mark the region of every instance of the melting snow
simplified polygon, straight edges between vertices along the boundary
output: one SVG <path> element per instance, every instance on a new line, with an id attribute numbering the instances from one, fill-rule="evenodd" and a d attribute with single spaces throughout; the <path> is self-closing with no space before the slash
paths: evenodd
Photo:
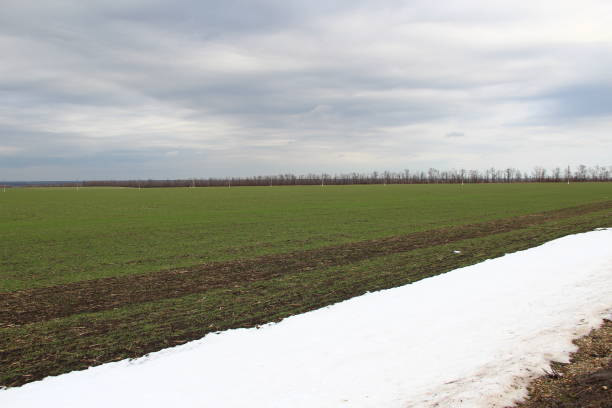
<path id="1" fill-rule="evenodd" d="M 136 360 L 118 362 L 46 379 L 17 388 L 0 391 L 0 407 L 25 407 L 195 407 L 312 408 L 337 407 L 502 407 L 523 396 L 527 379 L 542 373 L 552 359 L 565 361 L 574 349 L 571 339 L 585 334 L 600 323 L 604 313 L 612 307 L 612 229 L 564 237 L 546 244 L 397 288 L 368 294 L 257 329 L 238 329 L 209 335 L 200 340 L 158 352 Z"/>

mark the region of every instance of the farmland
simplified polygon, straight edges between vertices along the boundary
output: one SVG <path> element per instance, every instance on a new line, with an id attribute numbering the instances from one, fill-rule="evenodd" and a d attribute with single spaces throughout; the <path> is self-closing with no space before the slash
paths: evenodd
<path id="1" fill-rule="evenodd" d="M 153 189 L 93 188 L 65 188 L 13 189 L 0 195 L 0 385 L 18 385 L 50 375 L 135 356 L 200 337 L 210 331 L 261 324 L 371 291 L 397 286 L 572 233 L 612 225 L 612 183 L 520 184 L 327 186 Z"/>

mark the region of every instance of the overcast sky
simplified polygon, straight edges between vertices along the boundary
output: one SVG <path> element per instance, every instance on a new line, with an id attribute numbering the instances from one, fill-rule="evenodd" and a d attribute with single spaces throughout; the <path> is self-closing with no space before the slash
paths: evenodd
<path id="1" fill-rule="evenodd" d="M 452 0 L 380 1 L 164 0 L 0 0 L 0 180 L 140 178 L 173 178 L 383 170 L 512 167 L 529 170 L 536 166 L 612 165 L 612 1 L 606 0 Z"/>

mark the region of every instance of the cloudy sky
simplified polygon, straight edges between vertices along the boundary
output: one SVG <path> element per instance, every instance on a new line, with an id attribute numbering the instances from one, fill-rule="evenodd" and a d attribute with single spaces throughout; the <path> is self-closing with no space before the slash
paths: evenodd
<path id="1" fill-rule="evenodd" d="M 170 0 L 0 0 L 0 180 L 140 178 L 174 178 L 292 173 L 451 168 L 517 167 L 526 171 L 536 166 L 612 165 L 612 2 L 608 0 L 442 0 L 370 1 Z"/>

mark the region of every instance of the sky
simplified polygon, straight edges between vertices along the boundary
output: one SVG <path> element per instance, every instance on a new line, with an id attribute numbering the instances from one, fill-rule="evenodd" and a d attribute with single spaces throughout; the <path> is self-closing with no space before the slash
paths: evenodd
<path id="1" fill-rule="evenodd" d="M 217 177 L 279 174 L 334 173 L 465 168 L 474 169 L 515 167 L 527 171 L 537 166 L 612 165 L 612 2 L 605 0 L 512 0 L 377 1 L 167 0 L 48 0 L 0 0 L 0 180 L 51 180 Z"/>

